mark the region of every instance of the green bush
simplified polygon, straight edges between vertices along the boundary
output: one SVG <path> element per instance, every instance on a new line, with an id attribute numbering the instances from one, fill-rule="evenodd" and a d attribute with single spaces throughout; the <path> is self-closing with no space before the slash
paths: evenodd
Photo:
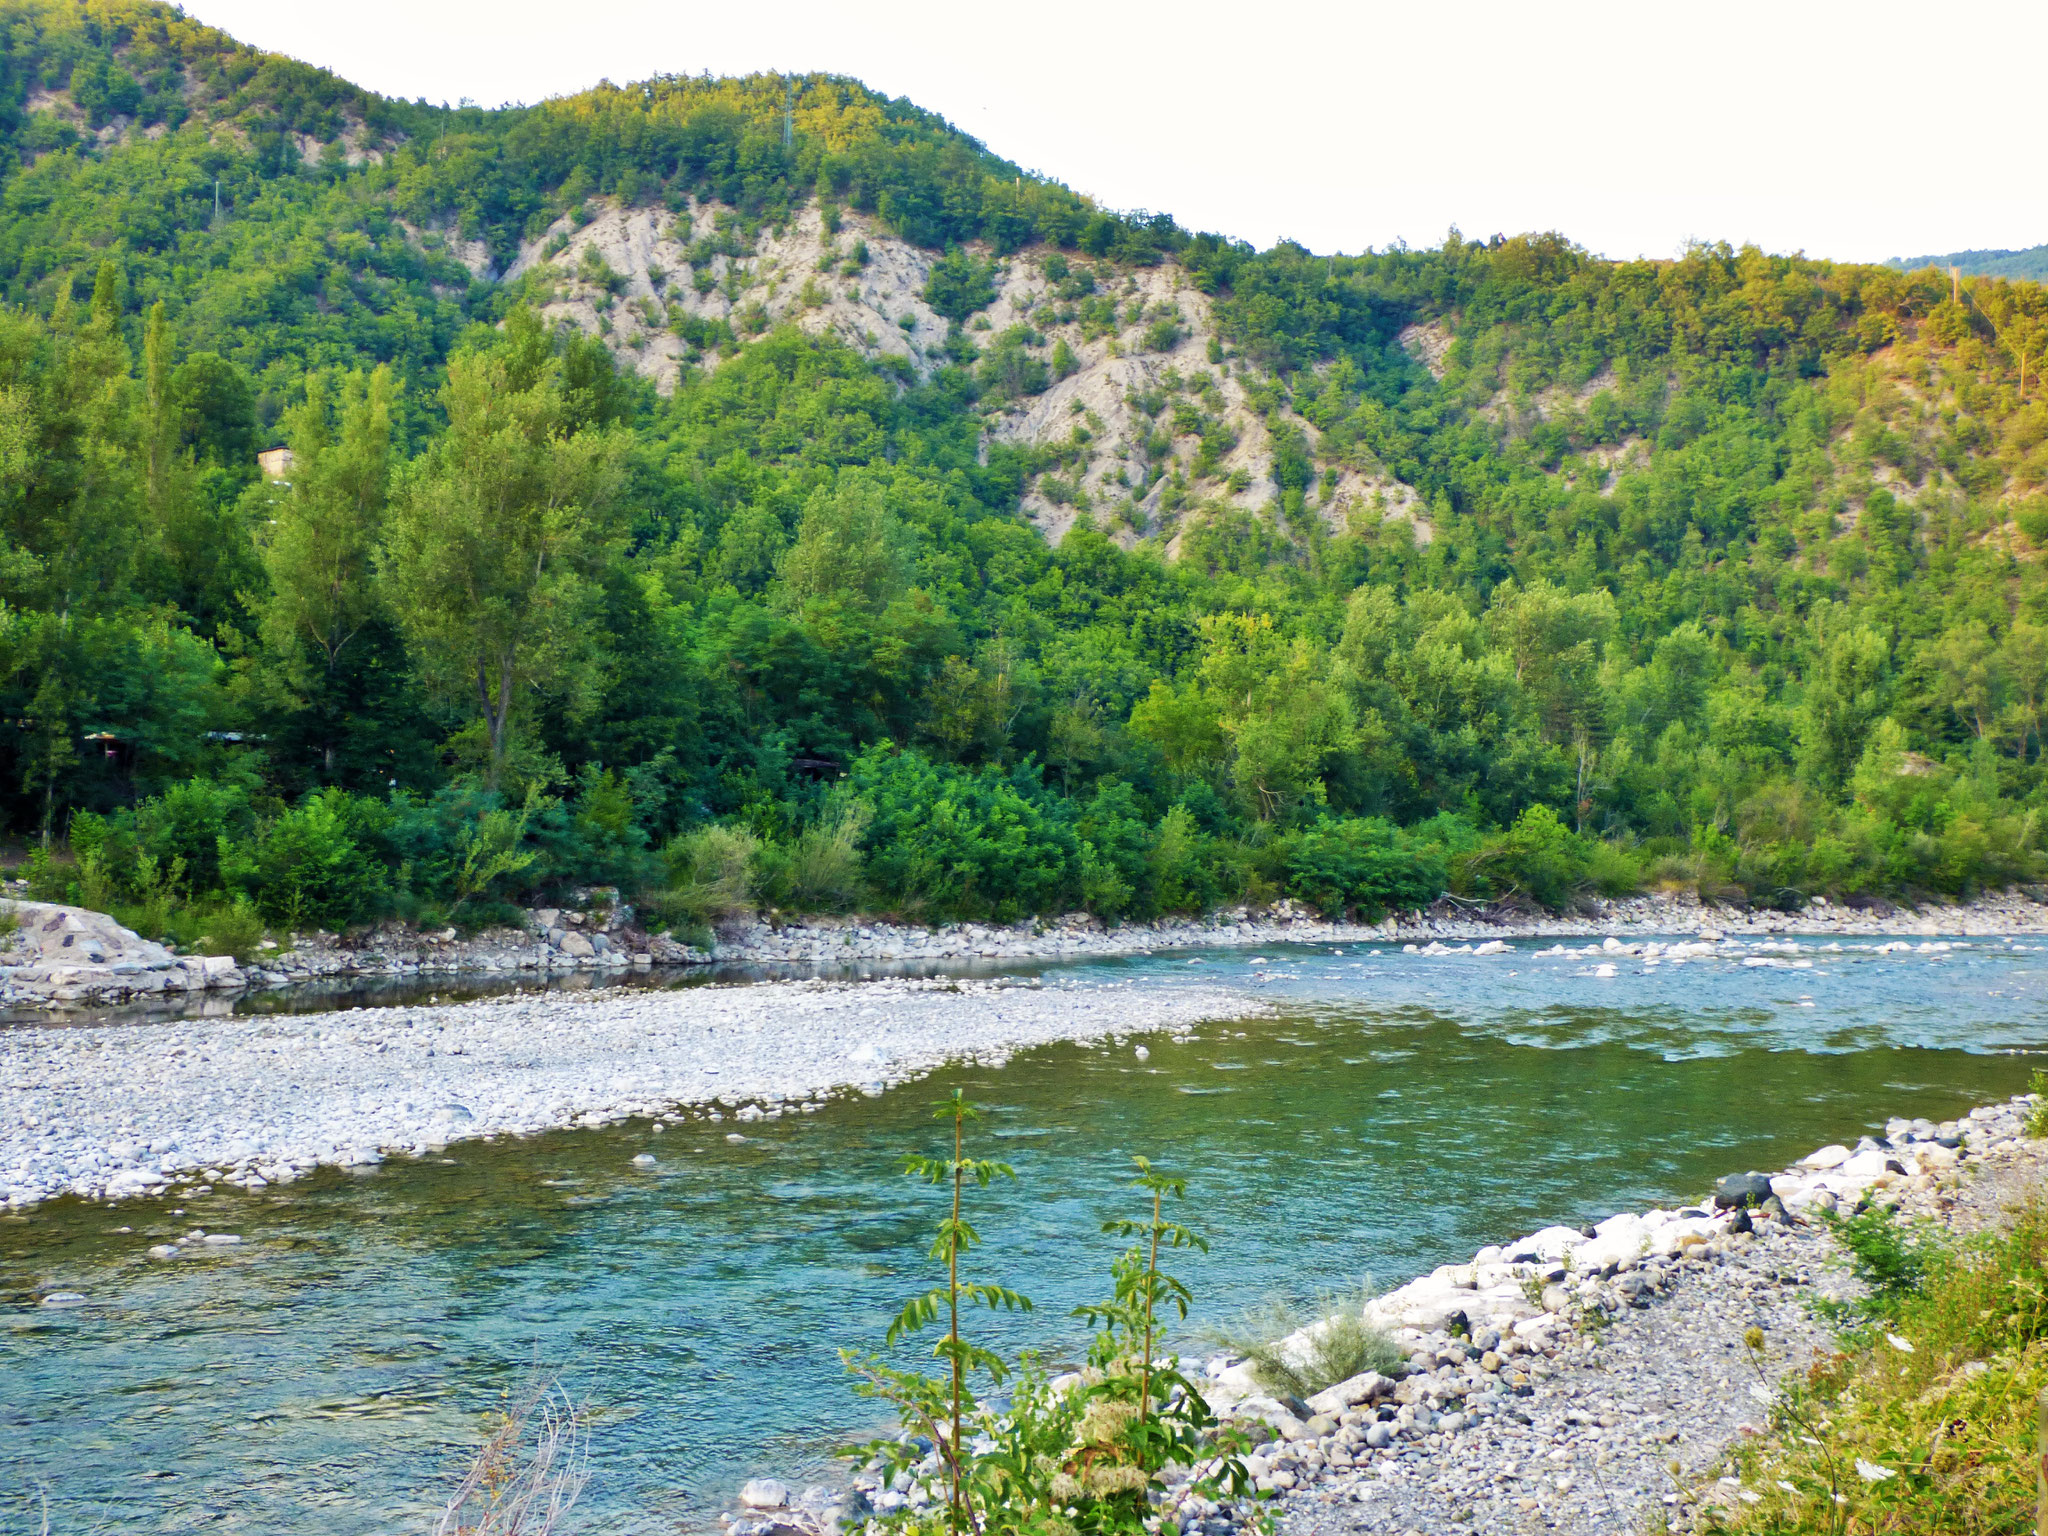
<path id="1" fill-rule="evenodd" d="M 976 368 L 976 386 L 986 398 L 997 401 L 1012 400 L 1044 392 L 1051 379 L 1047 363 L 1027 351 L 1027 341 L 1033 334 L 1025 326 L 1012 326 L 993 339 Z"/>
<path id="2" fill-rule="evenodd" d="M 1143 350 L 1153 352 L 1167 352 L 1176 347 L 1186 334 L 1177 319 L 1169 316 L 1156 319 L 1149 324 L 1143 334 L 1141 343 Z"/>
<path id="3" fill-rule="evenodd" d="M 761 841 L 752 858 L 752 886 L 759 899 L 773 906 L 801 912 L 844 912 L 857 908 L 865 893 L 861 841 L 871 817 L 867 807 L 857 800 L 842 800 L 789 841 Z"/>
<path id="4" fill-rule="evenodd" d="M 72 900 L 75 870 L 59 863 L 49 848 L 41 846 L 33 847 L 21 869 L 21 877 L 26 881 L 29 900 L 69 905 Z"/>
<path id="5" fill-rule="evenodd" d="M 220 886 L 219 844 L 223 837 L 231 841 L 247 836 L 255 820 L 246 789 L 204 776 L 177 783 L 137 807 L 132 815 L 133 837 L 137 850 L 152 855 L 166 866 L 179 859 L 194 890 L 213 891 Z"/>
<path id="6" fill-rule="evenodd" d="M 238 844 L 223 840 L 219 848 L 223 875 L 231 887 L 246 891 L 263 917 L 292 928 L 313 925 L 343 927 L 369 914 L 386 891 L 385 871 L 350 833 L 358 807 L 345 791 L 323 791 L 311 795 L 258 830 L 252 839 Z"/>
<path id="7" fill-rule="evenodd" d="M 1367 920 L 1377 921 L 1389 911 L 1415 910 L 1428 905 L 1442 893 L 1447 876 L 1441 852 L 1428 844 L 1417 846 L 1383 818 L 1326 818 L 1287 836 L 1282 843 L 1286 893 L 1312 903 L 1329 915 L 1356 908 Z"/>
<path id="8" fill-rule="evenodd" d="M 684 927 L 714 926 L 753 911 L 757 904 L 753 877 L 761 840 L 744 828 L 714 823 L 677 836 L 663 848 L 661 857 L 667 871 L 668 885 L 646 902 L 662 920 Z"/>
<path id="9" fill-rule="evenodd" d="M 864 845 L 870 882 L 882 897 L 903 911 L 928 911 L 941 916 L 996 916 L 1000 919 L 1057 910 L 1078 895 L 1080 864 L 1070 804 L 1045 790 L 1036 765 L 1026 763 L 1006 772 L 992 766 L 973 771 L 933 762 L 920 753 L 884 742 L 859 756 L 848 774 L 849 789 L 873 810 Z"/>
<path id="10" fill-rule="evenodd" d="M 245 895 L 230 899 L 211 898 L 172 908 L 160 937 L 186 950 L 201 954 L 231 956 L 244 965 L 257 957 L 267 928 L 255 905 Z"/>
<path id="11" fill-rule="evenodd" d="M 1921 1285 L 1940 1255 L 1931 1231 L 1900 1221 L 1895 1207 L 1880 1204 L 1846 1218 L 1823 1212 L 1831 1236 L 1847 1255 L 1851 1272 L 1862 1288 L 1862 1294 L 1851 1302 L 1816 1302 L 1821 1311 L 1841 1321 L 1894 1319 Z"/>
<path id="12" fill-rule="evenodd" d="M 965 322 L 969 316 L 993 302 L 996 296 L 993 263 L 975 258 L 956 248 L 932 266 L 922 294 L 934 312 L 958 324 Z"/>
<path id="13" fill-rule="evenodd" d="M 1571 832 L 1548 805 L 1537 804 L 1526 809 L 1509 829 L 1488 839 L 1482 847 L 1463 856 L 1456 866 L 1466 890 L 1497 899 L 1523 898 L 1555 911 L 1565 907 L 1590 883 L 1593 843 Z"/>
<path id="14" fill-rule="evenodd" d="M 1217 887 L 1207 854 L 1209 839 L 1202 833 L 1187 805 L 1176 804 L 1160 819 L 1148 861 L 1148 879 L 1157 911 L 1194 914 L 1208 910 L 1216 901 Z"/>

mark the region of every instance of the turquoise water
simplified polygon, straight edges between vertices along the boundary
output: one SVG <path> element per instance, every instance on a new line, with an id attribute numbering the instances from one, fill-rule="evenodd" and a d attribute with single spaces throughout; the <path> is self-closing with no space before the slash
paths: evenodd
<path id="1" fill-rule="evenodd" d="M 637 1533 L 699 1528 L 744 1475 L 816 1470 L 869 1413 L 842 1385 L 838 1349 L 871 1345 L 904 1296 L 924 1286 L 932 1195 L 895 1174 L 898 1153 L 938 1145 L 929 1102 L 957 1085 L 990 1108 L 981 1146 L 1020 1175 L 981 1204 L 989 1270 L 1035 1297 L 1038 1312 L 999 1330 L 1006 1342 L 1074 1346 L 1071 1307 L 1098 1294 L 1111 1250 L 1098 1225 L 1127 1207 L 1128 1157 L 1140 1152 L 1190 1177 L 1189 1218 L 1214 1245 L 1186 1269 L 1208 1321 L 1274 1295 L 1400 1279 L 1536 1226 L 1693 1197 L 1723 1171 L 1782 1163 L 1899 1114 L 1938 1117 L 2021 1090 L 2048 1038 L 2048 949 L 1985 943 L 1940 954 L 1800 951 L 1759 967 L 1709 961 L 1592 975 L 1598 957 L 1436 957 L 1298 949 L 1144 957 L 1071 968 L 1085 979 L 1181 976 L 1256 989 L 1278 1015 L 1114 1048 L 1061 1045 L 747 1129 L 746 1144 L 728 1145 L 725 1125 L 634 1126 L 450 1148 L 447 1158 L 318 1177 L 255 1197 L 227 1191 L 185 1207 L 55 1205 L 0 1222 L 0 1518 L 28 1530 L 31 1491 L 47 1488 L 56 1531 L 422 1531 L 487 1410 L 541 1362 L 595 1407 L 590 1528 Z M 194 1225 L 244 1234 L 244 1246 L 163 1264 L 143 1250 Z M 58 1284 L 93 1298 L 78 1311 L 37 1311 L 35 1294 Z M 643 1149 L 661 1158 L 653 1177 L 629 1165 Z"/>

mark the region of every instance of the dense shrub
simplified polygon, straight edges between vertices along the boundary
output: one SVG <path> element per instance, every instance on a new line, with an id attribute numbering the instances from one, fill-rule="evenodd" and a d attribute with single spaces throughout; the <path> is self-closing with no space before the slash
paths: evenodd
<path id="1" fill-rule="evenodd" d="M 221 863 L 224 882 L 248 894 L 264 917 L 288 927 L 350 924 L 374 911 L 386 890 L 385 871 L 353 833 L 368 823 L 381 822 L 389 813 L 380 803 L 362 801 L 342 791 L 317 792 L 262 826 L 249 840 L 222 845 Z"/>
<path id="2" fill-rule="evenodd" d="M 1329 915 L 1355 908 L 1366 919 L 1376 921 L 1388 912 L 1420 909 L 1435 900 L 1445 887 L 1446 870 L 1441 848 L 1405 838 L 1384 818 L 1325 818 L 1285 838 L 1283 858 L 1287 894 L 1313 903 Z"/>
<path id="3" fill-rule="evenodd" d="M 1036 767 L 1027 763 L 1007 771 L 992 767 L 972 771 L 934 762 L 919 752 L 884 742 L 862 754 L 849 771 L 849 786 L 873 811 L 865 840 L 868 880 L 881 898 L 901 910 L 947 915 L 985 915 L 1007 918 L 1060 909 L 1078 896 L 1079 850 L 1066 803 L 1045 790 Z"/>

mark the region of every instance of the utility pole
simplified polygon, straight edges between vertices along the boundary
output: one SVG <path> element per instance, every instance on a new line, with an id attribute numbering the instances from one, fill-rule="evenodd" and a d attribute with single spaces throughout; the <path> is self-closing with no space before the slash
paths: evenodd
<path id="1" fill-rule="evenodd" d="M 220 179 L 216 176 L 214 186 L 214 193 L 213 222 L 217 225 L 220 218 Z"/>
<path id="2" fill-rule="evenodd" d="M 786 78 L 785 117 L 783 128 L 783 147 L 786 153 L 793 149 L 793 120 L 794 82 Z"/>
<path id="3" fill-rule="evenodd" d="M 1960 266 L 1952 264 L 1949 268 L 1952 282 L 1952 301 L 1960 306 L 1961 302 L 1960 289 Z"/>

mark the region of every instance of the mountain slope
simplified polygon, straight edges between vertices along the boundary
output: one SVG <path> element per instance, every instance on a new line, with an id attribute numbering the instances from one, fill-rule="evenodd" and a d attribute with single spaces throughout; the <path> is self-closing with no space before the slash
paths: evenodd
<path id="1" fill-rule="evenodd" d="M 39 880 L 152 913 L 148 925 L 281 923 L 486 914 L 499 897 L 622 882 L 689 924 L 749 903 L 1019 915 L 1081 904 L 1107 917 L 1278 895 L 1369 910 L 1442 892 L 1554 904 L 1651 880 L 1776 903 L 2041 878 L 2048 684 L 2048 299 L 2038 285 L 1697 246 L 1673 261 L 1605 262 L 1551 233 L 1333 256 L 1189 233 L 1164 216 L 1114 213 L 1007 164 L 936 118 L 837 78 L 659 79 L 499 113 L 388 102 L 134 0 L 4 0 L 0 283 L 0 813 L 82 861 Z M 268 481 L 254 450 L 280 440 L 295 461 Z"/>

